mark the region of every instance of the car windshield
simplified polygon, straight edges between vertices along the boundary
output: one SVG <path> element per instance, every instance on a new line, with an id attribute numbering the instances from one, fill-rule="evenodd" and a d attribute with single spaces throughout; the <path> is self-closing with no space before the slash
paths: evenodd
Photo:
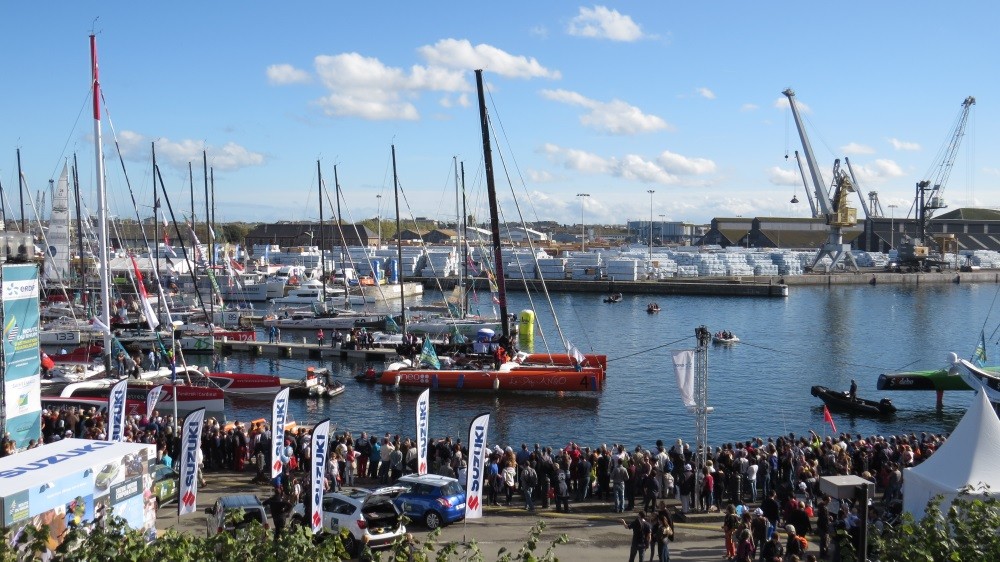
<path id="1" fill-rule="evenodd" d="M 101 472 L 106 472 L 104 473 L 110 472 L 117 468 L 117 464 L 115 463 L 109 463 L 104 466 Z"/>

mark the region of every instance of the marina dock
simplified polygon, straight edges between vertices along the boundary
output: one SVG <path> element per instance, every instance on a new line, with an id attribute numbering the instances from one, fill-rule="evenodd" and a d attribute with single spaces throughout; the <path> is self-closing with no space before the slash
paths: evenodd
<path id="1" fill-rule="evenodd" d="M 385 362 L 398 355 L 394 349 L 385 348 L 367 349 L 348 349 L 312 343 L 308 343 L 307 337 L 298 342 L 286 341 L 271 343 L 256 341 L 237 341 L 224 338 L 221 342 L 217 344 L 222 354 L 227 355 L 236 352 L 247 353 L 257 356 L 274 356 L 286 358 L 297 358 L 320 359 L 332 357 L 336 358 L 361 361 L 378 361 Z"/>

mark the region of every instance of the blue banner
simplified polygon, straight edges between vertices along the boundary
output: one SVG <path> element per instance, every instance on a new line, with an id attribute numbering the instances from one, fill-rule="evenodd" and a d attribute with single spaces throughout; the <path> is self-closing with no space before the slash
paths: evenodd
<path id="1" fill-rule="evenodd" d="M 41 436 L 40 356 L 39 343 L 39 296 L 38 267 L 33 264 L 7 265 L 2 267 L 2 311 L 4 366 L 2 375 L 4 396 L 3 431 L 8 432 L 18 449 L 26 447 L 31 440 L 39 440 Z"/>

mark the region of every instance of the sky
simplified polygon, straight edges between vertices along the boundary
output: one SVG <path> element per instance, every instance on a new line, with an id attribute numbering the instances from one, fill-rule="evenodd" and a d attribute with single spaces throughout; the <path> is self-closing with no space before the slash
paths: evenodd
<path id="1" fill-rule="evenodd" d="M 493 157 L 498 199 L 505 220 L 552 220 L 564 224 L 621 224 L 630 219 L 708 223 L 713 217 L 810 216 L 793 153 L 802 147 L 782 90 L 793 88 L 826 183 L 835 158 L 850 158 L 862 195 L 876 190 L 885 217 L 911 215 L 915 182 L 935 176 L 967 95 L 977 97 L 943 196 L 951 209 L 966 206 L 1000 207 L 1000 107 L 996 66 L 1000 4 L 988 2 L 853 2 L 796 5 L 747 2 L 504 2 L 192 2 L 8 2 L 0 22 L 5 111 L 0 132 L 0 175 L 10 216 L 17 217 L 17 148 L 29 194 L 43 190 L 75 153 L 84 200 L 94 208 L 95 165 L 88 36 L 96 32 L 105 117 L 102 125 L 111 214 L 134 218 L 130 184 L 142 216 L 150 215 L 152 145 L 176 216 L 190 213 L 188 162 L 193 163 L 196 216 L 204 215 L 203 149 L 214 173 L 216 221 L 316 220 L 319 215 L 317 159 L 328 191 L 333 192 L 335 167 L 344 221 L 395 217 L 392 146 L 400 191 L 400 216 L 453 220 L 456 215 L 456 161 L 463 167 L 467 212 L 485 219 L 486 191 L 474 69 L 483 69 L 493 133 Z"/>

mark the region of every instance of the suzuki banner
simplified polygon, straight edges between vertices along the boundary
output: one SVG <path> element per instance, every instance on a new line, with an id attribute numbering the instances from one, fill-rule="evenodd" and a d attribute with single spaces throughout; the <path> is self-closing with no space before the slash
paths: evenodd
<path id="1" fill-rule="evenodd" d="M 152 388 L 147 395 L 146 402 L 146 412 L 145 412 L 147 421 L 152 421 L 154 411 L 157 403 L 158 403 L 161 392 L 162 394 L 163 385 L 159 385 Z"/>
<path id="2" fill-rule="evenodd" d="M 114 442 L 124 442 L 124 437 L 126 414 L 126 405 L 127 387 L 128 379 L 124 378 L 115 384 L 110 391 L 108 402 L 108 440 Z"/>
<path id="3" fill-rule="evenodd" d="M 486 413 L 476 417 L 470 426 L 468 443 L 469 453 L 467 472 L 465 518 L 470 519 L 482 517 L 483 494 L 484 484 L 483 480 L 487 451 L 487 434 L 490 414 Z"/>
<path id="4" fill-rule="evenodd" d="M 416 403 L 416 429 L 418 474 L 421 475 L 427 474 L 428 442 L 429 418 L 429 397 L 430 389 L 428 388 L 420 394 Z"/>
<path id="5" fill-rule="evenodd" d="M 4 265 L 0 274 L 0 290 L 2 294 L 3 356 L 4 361 L 0 373 L 2 377 L 4 402 L 3 429 L 14 442 L 17 449 L 25 448 L 31 440 L 41 440 L 41 404 L 39 330 L 39 298 L 38 267 L 32 264 L 19 265 Z"/>
<path id="6" fill-rule="evenodd" d="M 272 410 L 271 429 L 272 434 L 271 437 L 272 442 L 271 477 L 272 480 L 281 475 L 284 464 L 283 456 L 284 454 L 284 430 L 287 418 L 287 411 L 289 392 L 289 388 L 283 388 L 276 396 L 273 402 Z"/>
<path id="7" fill-rule="evenodd" d="M 325 490 L 324 482 L 325 478 L 327 459 L 329 452 L 329 441 L 330 421 L 326 419 L 315 426 L 312 433 L 311 448 L 312 463 L 311 468 L 310 507 L 310 521 L 313 534 L 319 533 L 323 528 L 322 500 Z"/>
<path id="8" fill-rule="evenodd" d="M 199 454 L 205 409 L 201 408 L 192 412 L 185 417 L 180 430 L 181 444 L 180 467 L 178 511 L 178 516 L 196 512 L 196 507 L 199 476 Z"/>

